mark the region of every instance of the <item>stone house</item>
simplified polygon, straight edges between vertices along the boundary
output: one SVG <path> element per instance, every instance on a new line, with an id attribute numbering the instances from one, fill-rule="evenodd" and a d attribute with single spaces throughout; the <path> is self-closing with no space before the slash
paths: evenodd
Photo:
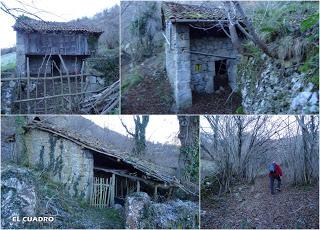
<path id="1" fill-rule="evenodd" d="M 170 194 L 174 188 L 179 188 L 188 191 L 168 170 L 147 161 L 133 157 L 126 153 L 121 152 L 115 149 L 111 145 L 107 147 L 95 139 L 62 129 L 50 123 L 42 121 L 37 117 L 25 126 L 25 143 L 29 164 L 33 167 L 47 172 L 53 181 L 61 183 L 69 193 L 71 195 L 92 202 L 93 193 L 95 193 L 94 184 L 108 181 L 108 184 L 102 186 L 108 186 L 112 193 L 104 197 L 110 206 L 116 202 L 123 202 L 126 196 L 131 193 L 137 191 L 145 192 L 152 196 Z"/>
<path id="2" fill-rule="evenodd" d="M 234 48 L 230 38 L 225 33 L 223 29 L 221 29 L 221 25 L 227 29 L 227 18 L 223 9 L 217 8 L 207 8 L 195 5 L 190 5 L 167 2 L 162 2 L 162 20 L 164 35 L 166 42 L 165 50 L 166 54 L 166 69 L 169 80 L 173 90 L 177 110 L 192 106 L 192 93 L 212 93 L 221 87 L 229 87 L 235 91 L 237 87 L 236 77 L 237 73 L 238 51 Z"/>
<path id="3" fill-rule="evenodd" d="M 84 25 L 77 21 L 65 22 L 50 22 L 32 19 L 25 16 L 20 16 L 12 28 L 16 31 L 16 68 L 18 76 L 26 76 L 27 68 L 29 68 L 30 75 L 35 75 L 39 73 L 43 74 L 43 73 L 55 75 L 60 71 L 63 73 L 79 73 L 81 69 L 83 60 L 96 52 L 99 37 L 103 32 L 102 30 L 88 25 Z M 27 62 L 29 62 L 29 66 L 27 67 Z"/>

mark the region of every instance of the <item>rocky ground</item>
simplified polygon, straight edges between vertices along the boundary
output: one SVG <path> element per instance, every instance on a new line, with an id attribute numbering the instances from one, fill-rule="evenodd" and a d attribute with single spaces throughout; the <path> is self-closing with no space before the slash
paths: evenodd
<path id="1" fill-rule="evenodd" d="M 64 191 L 60 184 L 54 183 L 49 180 L 44 172 L 39 172 L 26 168 L 14 165 L 3 165 L 1 172 L 1 227 L 6 229 L 33 228 L 74 228 L 96 229 L 103 228 L 114 228 L 118 229 L 124 227 L 122 214 L 123 210 L 112 208 L 95 208 L 91 207 L 86 203 L 69 196 Z M 26 216 L 39 216 L 43 217 L 53 216 L 55 221 L 46 223 L 40 222 L 13 222 L 12 219 L 15 215 L 21 217 Z"/>
<path id="2" fill-rule="evenodd" d="M 303 187 L 295 187 L 288 185 L 284 178 L 283 183 L 282 191 L 275 194 L 271 195 L 268 188 L 269 178 L 267 176 L 256 179 L 254 185 L 241 185 L 234 187 L 233 192 L 234 193 L 219 197 L 215 196 L 202 198 L 201 205 L 201 228 L 255 228 L 262 229 L 266 228 L 273 229 L 289 229 L 308 228 L 319 229 L 319 192 L 318 185 Z"/>
<path id="3" fill-rule="evenodd" d="M 146 193 L 142 192 L 137 192 L 126 198 L 125 211 L 125 224 L 126 228 L 133 229 L 197 229 L 199 226 L 199 207 L 197 203 L 190 201 L 183 201 L 178 199 L 165 202 L 161 203 L 157 203 L 151 200 L 150 196 Z"/>

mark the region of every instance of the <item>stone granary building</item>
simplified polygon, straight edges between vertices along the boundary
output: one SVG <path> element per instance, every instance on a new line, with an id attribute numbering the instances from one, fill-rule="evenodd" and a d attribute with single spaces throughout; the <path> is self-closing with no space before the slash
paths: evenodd
<path id="1" fill-rule="evenodd" d="M 25 143 L 29 164 L 33 167 L 39 170 L 47 172 L 50 179 L 63 185 L 70 195 L 83 199 L 98 207 L 106 207 L 118 202 L 122 204 L 126 196 L 131 193 L 137 191 L 145 192 L 152 196 L 162 195 L 167 196 L 172 193 L 172 189 L 180 188 L 187 192 L 188 191 L 173 175 L 167 168 L 163 168 L 145 160 L 136 158 L 126 153 L 118 151 L 111 146 L 104 145 L 96 139 L 88 136 L 85 137 L 72 131 L 60 128 L 49 122 L 41 121 L 39 117 L 36 117 L 24 127 L 25 133 Z"/>
<path id="2" fill-rule="evenodd" d="M 29 62 L 29 69 L 30 75 L 42 74 L 46 73 L 47 74 L 58 75 L 58 70 L 64 73 L 72 74 L 73 73 L 80 73 L 82 62 L 85 58 L 91 55 L 96 51 L 99 37 L 103 32 L 102 30 L 86 25 L 84 25 L 76 21 L 66 22 L 49 22 L 28 18 L 30 17 L 22 16 L 17 19 L 15 24 L 13 27 L 16 32 L 16 52 L 17 56 L 16 61 L 17 75 L 25 78 L 27 69 L 27 62 Z"/>
<path id="3" fill-rule="evenodd" d="M 188 5 L 169 2 L 163 2 L 162 7 L 162 21 L 165 32 L 166 48 L 166 69 L 173 91 L 177 110 L 192 106 L 192 92 L 201 93 L 212 93 L 221 87 L 231 87 L 232 90 L 236 90 L 237 86 L 236 78 L 237 72 L 238 52 L 233 46 L 231 40 L 225 33 L 221 25 L 227 30 L 227 17 L 224 10 L 219 8 L 207 8 L 194 5 Z"/>

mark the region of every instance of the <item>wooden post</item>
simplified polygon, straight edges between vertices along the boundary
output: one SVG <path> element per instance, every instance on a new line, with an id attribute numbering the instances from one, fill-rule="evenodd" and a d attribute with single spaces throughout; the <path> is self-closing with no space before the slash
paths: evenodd
<path id="1" fill-rule="evenodd" d="M 46 93 L 47 95 L 46 88 L 46 78 L 48 65 L 51 57 L 51 51 L 50 54 L 46 63 L 46 65 L 44 74 L 44 107 L 46 115 L 47 113 L 47 99 L 45 97 L 47 96 Z"/>
<path id="2" fill-rule="evenodd" d="M 27 82 L 27 99 L 30 99 L 30 70 L 29 61 L 29 57 L 27 57 L 27 79 L 28 77 Z M 29 115 L 30 113 L 30 104 L 31 103 L 27 102 L 27 111 Z"/>
<path id="3" fill-rule="evenodd" d="M 99 193 L 100 191 L 99 198 L 99 207 L 101 208 L 102 207 L 102 203 L 103 191 L 103 178 L 99 178 L 99 186 L 100 184 L 99 189 L 100 190 Z"/>
<path id="4" fill-rule="evenodd" d="M 107 204 L 106 202 L 107 206 L 110 206 L 110 192 L 111 182 L 111 178 L 110 178 L 106 181 L 108 181 L 108 185 L 107 196 Z"/>
<path id="5" fill-rule="evenodd" d="M 115 194 L 114 193 L 115 179 L 115 174 L 112 174 L 111 182 L 112 180 L 111 184 L 110 189 L 111 187 L 111 192 L 110 205 L 113 206 L 114 204 L 114 200 Z"/>
<path id="6" fill-rule="evenodd" d="M 66 65 L 61 55 L 62 54 L 57 55 L 59 56 L 61 63 L 63 66 L 65 70 L 68 77 L 67 76 L 68 86 L 68 90 L 70 95 L 71 95 L 71 84 L 68 70 Z M 72 108 L 72 96 L 69 97 L 70 102 L 69 100 L 69 107 L 70 107 L 69 109 L 71 112 Z"/>
<path id="7" fill-rule="evenodd" d="M 84 61 L 82 61 L 81 72 L 80 73 L 81 75 L 80 82 L 81 80 L 80 85 L 80 89 L 81 91 L 79 92 L 83 92 L 84 88 L 83 90 L 83 86 L 84 82 L 83 84 L 84 78 L 83 80 L 84 66 Z M 84 98 L 84 93 L 83 96 Z"/>
<path id="8" fill-rule="evenodd" d="M 106 201 L 107 203 L 107 199 L 108 185 L 108 180 L 106 177 L 104 187 L 104 194 L 103 203 L 105 208 L 107 205 Z"/>
<path id="9" fill-rule="evenodd" d="M 157 195 L 157 191 L 158 185 L 155 185 L 154 190 L 154 199 L 157 199 L 158 193 Z"/>
<path id="10" fill-rule="evenodd" d="M 140 182 L 141 181 L 137 180 L 137 192 L 140 192 Z"/>

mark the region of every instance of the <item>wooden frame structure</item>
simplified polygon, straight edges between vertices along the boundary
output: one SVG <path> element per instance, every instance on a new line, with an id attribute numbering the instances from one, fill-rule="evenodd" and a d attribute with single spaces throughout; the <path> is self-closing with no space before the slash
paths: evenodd
<path id="1" fill-rule="evenodd" d="M 74 74 L 70 74 L 65 64 L 62 56 L 58 55 L 64 69 L 63 72 L 58 66 L 52 58 L 52 55 L 45 55 L 41 65 L 39 68 L 37 76 L 31 76 L 30 71 L 29 59 L 27 56 L 27 72 L 26 77 L 5 78 L 1 78 L 1 82 L 9 82 L 14 81 L 16 86 L 15 99 L 12 107 L 15 108 L 17 114 L 26 114 L 75 113 L 75 112 L 84 114 L 93 112 L 105 114 L 109 112 L 119 104 L 119 80 L 108 87 L 101 87 L 95 90 L 88 90 L 91 83 L 85 79 L 90 76 L 85 71 L 85 61 L 82 61 L 82 65 L 80 73 Z M 50 62 L 51 62 L 50 71 L 51 75 L 46 73 Z M 54 75 L 55 70 L 59 71 L 59 76 Z M 43 75 L 39 74 L 44 71 Z M 78 62 L 76 58 L 74 62 Z"/>

